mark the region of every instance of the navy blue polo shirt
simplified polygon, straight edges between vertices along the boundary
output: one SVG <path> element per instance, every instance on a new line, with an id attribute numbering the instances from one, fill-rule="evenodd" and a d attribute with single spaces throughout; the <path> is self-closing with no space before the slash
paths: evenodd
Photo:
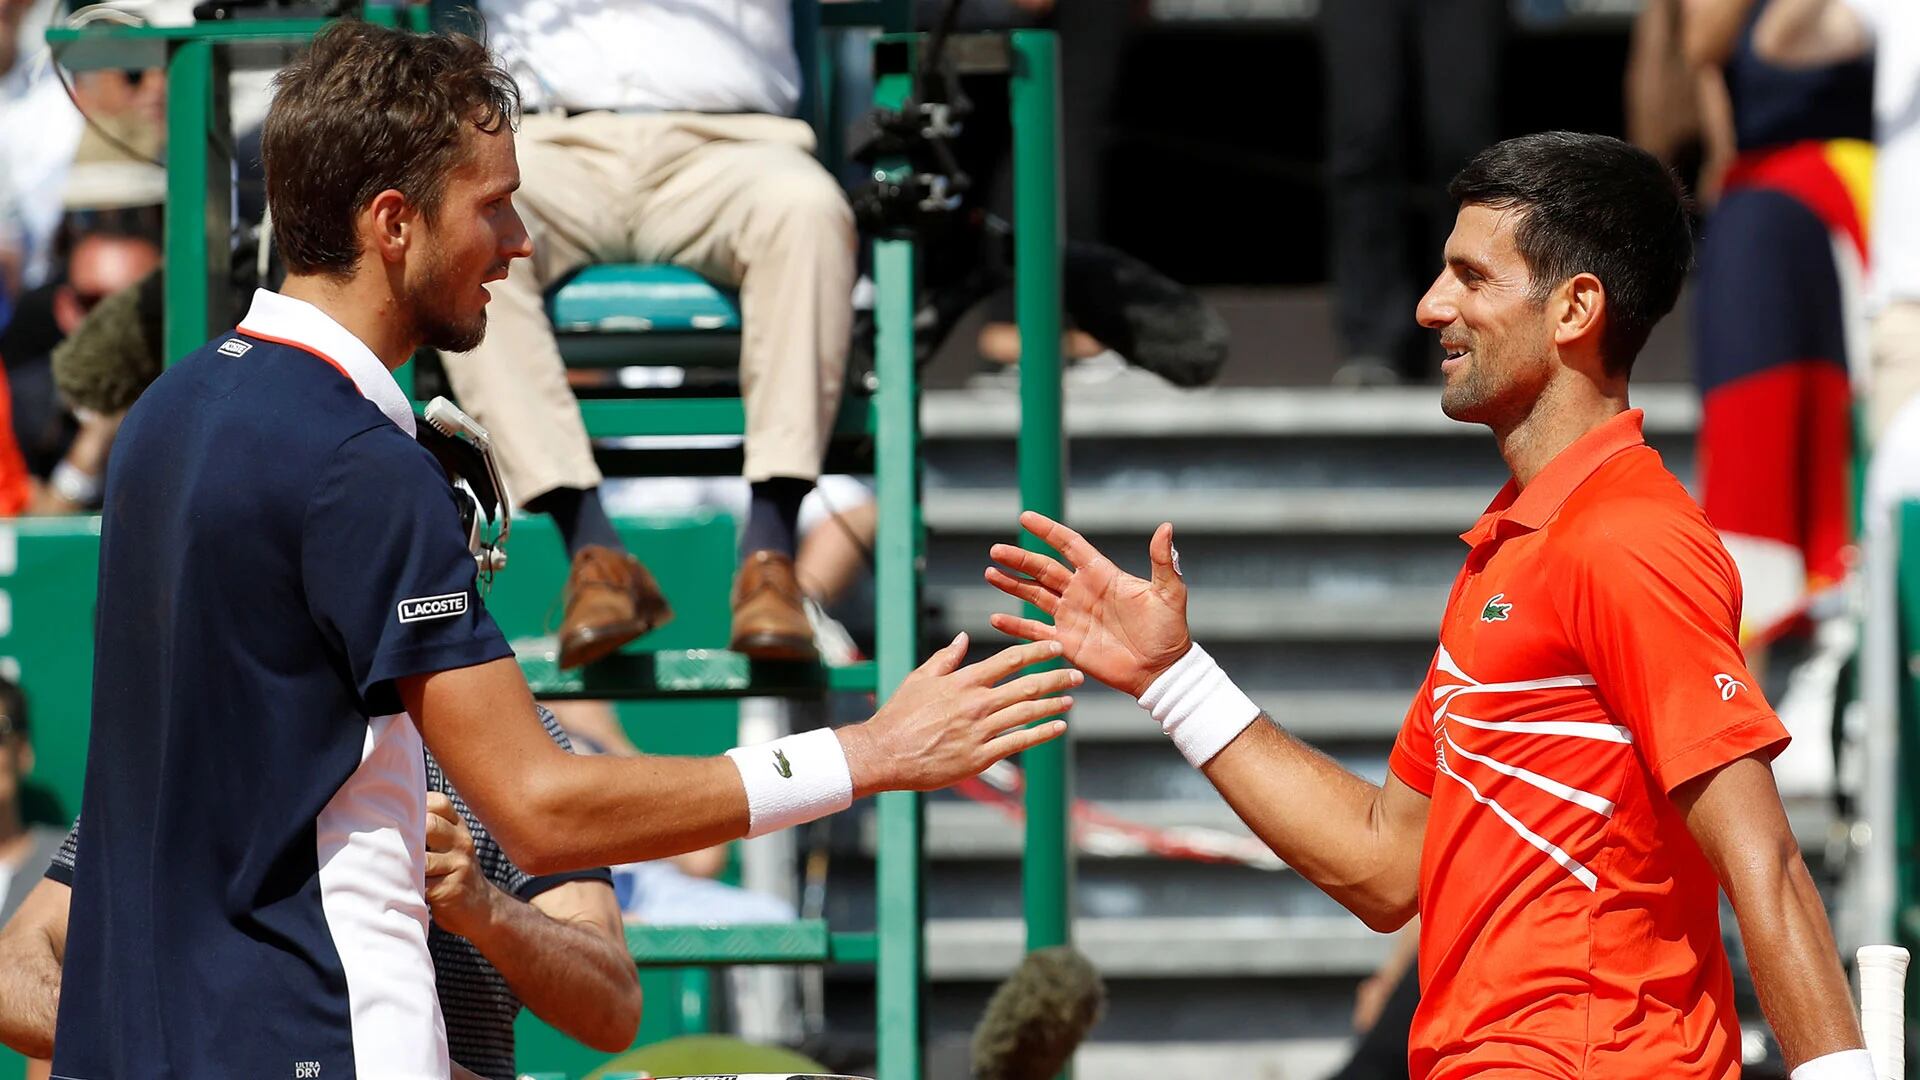
<path id="1" fill-rule="evenodd" d="M 83 801 L 89 848 L 76 867 L 53 1074 L 75 1080 L 154 1078 L 436 1078 L 447 1076 L 445 1036 L 433 982 L 423 890 L 425 772 L 422 741 L 396 695 L 395 679 L 503 658 L 511 651 L 475 595 L 475 571 L 444 471 L 413 438 L 413 413 L 390 375 L 362 342 L 311 305 L 261 291 L 243 323 L 169 369 L 141 397 L 124 422 L 109 465 L 101 547 L 92 726 Z"/>

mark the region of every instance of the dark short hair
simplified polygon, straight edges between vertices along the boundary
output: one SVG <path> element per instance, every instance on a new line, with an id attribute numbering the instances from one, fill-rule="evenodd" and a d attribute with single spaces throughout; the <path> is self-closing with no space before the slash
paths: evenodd
<path id="1" fill-rule="evenodd" d="M 353 218 L 382 190 L 397 190 L 433 220 L 450 174 L 462 161 L 462 130 L 469 125 L 490 134 L 516 122 L 520 102 L 514 82 L 478 40 L 461 34 L 423 35 L 342 19 L 321 30 L 307 50 L 276 75 L 273 101 L 263 127 L 261 150 L 275 243 L 290 272 L 346 276 L 355 270 L 360 256 Z"/>
<path id="2" fill-rule="evenodd" d="M 0 676 L 0 738 L 9 735 L 24 738 L 28 735 L 28 709 L 24 692 L 14 681 Z"/>
<path id="3" fill-rule="evenodd" d="M 1505 140 L 1482 151 L 1453 179 L 1448 192 L 1459 205 L 1520 212 L 1514 243 L 1530 270 L 1533 299 L 1543 301 L 1559 285 L 1580 272 L 1593 273 L 1605 288 L 1606 318 L 1601 345 L 1607 371 L 1626 375 L 1654 327 L 1674 306 L 1694 257 L 1689 200 L 1678 177 L 1649 153 L 1612 137 L 1557 131 Z"/>

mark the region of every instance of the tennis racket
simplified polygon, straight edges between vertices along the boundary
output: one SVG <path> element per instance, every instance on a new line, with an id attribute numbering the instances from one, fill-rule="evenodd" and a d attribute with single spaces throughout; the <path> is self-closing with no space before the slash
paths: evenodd
<path id="1" fill-rule="evenodd" d="M 1856 957 L 1861 997 L 1861 1030 L 1876 1073 L 1880 1080 L 1905 1080 L 1905 980 L 1910 957 L 1907 949 L 1891 945 L 1868 945 L 1859 948 Z"/>

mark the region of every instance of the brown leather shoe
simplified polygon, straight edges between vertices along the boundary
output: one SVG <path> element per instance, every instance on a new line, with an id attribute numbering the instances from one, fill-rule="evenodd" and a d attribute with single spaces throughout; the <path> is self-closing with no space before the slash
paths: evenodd
<path id="1" fill-rule="evenodd" d="M 733 620 L 730 649 L 757 659 L 814 661 L 819 657 L 804 608 L 792 557 L 770 550 L 751 552 L 738 571 L 732 595 Z"/>
<path id="2" fill-rule="evenodd" d="M 584 546 L 574 558 L 564 593 L 564 613 L 560 635 L 559 668 L 570 669 L 594 662 L 671 619 L 673 612 L 653 577 L 634 556 L 602 545 Z"/>

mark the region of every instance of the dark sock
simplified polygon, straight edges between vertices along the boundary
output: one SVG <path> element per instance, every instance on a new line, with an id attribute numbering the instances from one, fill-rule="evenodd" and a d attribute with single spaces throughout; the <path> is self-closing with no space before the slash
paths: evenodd
<path id="1" fill-rule="evenodd" d="M 592 545 L 604 546 L 623 552 L 624 546 L 602 505 L 596 489 L 563 488 L 552 489 L 525 504 L 526 510 L 551 516 L 559 529 L 569 558 L 575 557 L 581 548 Z"/>
<path id="2" fill-rule="evenodd" d="M 797 548 L 797 525 L 801 502 L 814 486 L 814 481 L 787 477 L 775 477 L 767 480 L 752 482 L 749 508 L 740 548 L 742 558 L 756 551 L 771 550 L 793 557 Z"/>

